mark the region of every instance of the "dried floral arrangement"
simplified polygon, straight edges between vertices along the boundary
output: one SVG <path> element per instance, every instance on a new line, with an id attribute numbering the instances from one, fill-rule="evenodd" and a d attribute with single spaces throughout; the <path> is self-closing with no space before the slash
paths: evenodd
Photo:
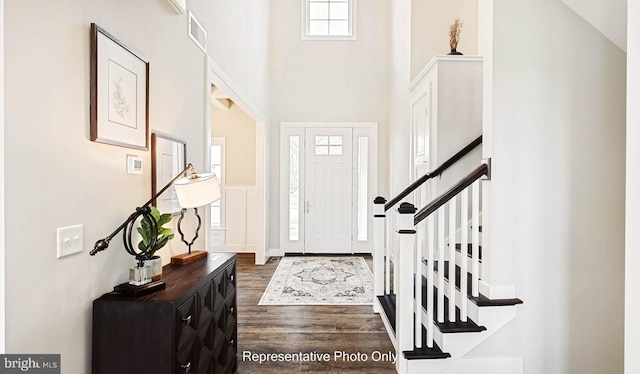
<path id="1" fill-rule="evenodd" d="M 449 26 L 449 35 L 450 39 L 449 43 L 450 45 L 451 51 L 456 51 L 459 40 L 461 30 L 463 25 L 461 21 L 457 18 L 453 21 L 455 22 Z"/>

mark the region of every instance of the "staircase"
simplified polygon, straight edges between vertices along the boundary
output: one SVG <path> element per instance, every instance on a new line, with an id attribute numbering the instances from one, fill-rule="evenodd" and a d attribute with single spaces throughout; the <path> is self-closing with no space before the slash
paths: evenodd
<path id="1" fill-rule="evenodd" d="M 492 287 L 482 281 L 482 264 L 481 180 L 490 178 L 490 163 L 483 163 L 444 193 L 418 211 L 411 203 L 402 201 L 420 186 L 441 173 L 481 143 L 481 136 L 448 160 L 441 167 L 419 179 L 388 203 L 382 196 L 375 199 L 374 220 L 374 287 L 376 295 L 374 311 L 380 314 L 398 355 L 396 366 L 398 373 L 522 373 L 521 358 L 466 358 L 468 353 L 516 317 L 517 306 L 523 302 L 512 295 L 500 299 L 486 297 L 483 291 Z M 387 214 L 394 214 L 396 219 L 387 219 Z M 398 209 L 392 209 L 399 203 Z"/>

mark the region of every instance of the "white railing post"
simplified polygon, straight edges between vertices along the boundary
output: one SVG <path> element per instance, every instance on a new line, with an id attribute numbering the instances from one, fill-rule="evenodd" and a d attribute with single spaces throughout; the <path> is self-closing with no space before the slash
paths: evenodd
<path id="1" fill-rule="evenodd" d="M 374 200 L 373 239 L 374 244 L 373 253 L 373 268 L 374 290 L 374 298 L 378 296 L 384 296 L 384 288 L 385 270 L 384 272 L 385 254 L 384 244 L 385 236 L 385 207 L 386 199 L 378 195 Z M 375 313 L 380 313 L 379 304 L 373 299 L 373 309 Z"/>
<path id="2" fill-rule="evenodd" d="M 396 330 L 397 352 L 396 368 L 401 372 L 401 368 L 406 367 L 405 359 L 403 353 L 405 351 L 413 350 L 414 346 L 414 321 L 413 316 L 414 310 L 413 306 L 414 302 L 414 285 L 413 283 L 416 266 L 415 261 L 415 252 L 416 232 L 413 222 L 416 209 L 411 203 L 402 203 L 398 209 L 397 229 L 396 230 L 399 236 L 399 246 L 396 250 L 395 256 L 398 272 L 397 276 L 398 282 L 398 288 L 395 290 L 396 294 Z M 421 292 L 421 290 L 416 290 L 416 292 Z M 418 326 L 415 328 L 422 328 Z"/>

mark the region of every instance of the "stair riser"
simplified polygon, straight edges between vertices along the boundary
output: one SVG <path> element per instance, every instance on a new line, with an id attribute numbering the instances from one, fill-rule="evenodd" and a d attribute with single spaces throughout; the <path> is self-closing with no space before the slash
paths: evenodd
<path id="1" fill-rule="evenodd" d="M 425 373 L 434 374 L 442 373 L 447 374 L 520 374 L 524 372 L 524 366 L 522 358 L 512 358 L 475 359 L 462 359 L 452 363 L 436 362 L 433 360 L 409 361 L 406 368 L 408 374 L 423 374 Z"/>

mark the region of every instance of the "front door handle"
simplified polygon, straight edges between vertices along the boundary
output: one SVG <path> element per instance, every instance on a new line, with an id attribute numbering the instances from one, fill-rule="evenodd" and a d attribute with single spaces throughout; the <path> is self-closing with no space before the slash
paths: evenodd
<path id="1" fill-rule="evenodd" d="M 309 214 L 310 209 L 310 205 L 311 205 L 309 201 L 306 201 L 305 204 L 305 213 L 308 214 Z"/>

